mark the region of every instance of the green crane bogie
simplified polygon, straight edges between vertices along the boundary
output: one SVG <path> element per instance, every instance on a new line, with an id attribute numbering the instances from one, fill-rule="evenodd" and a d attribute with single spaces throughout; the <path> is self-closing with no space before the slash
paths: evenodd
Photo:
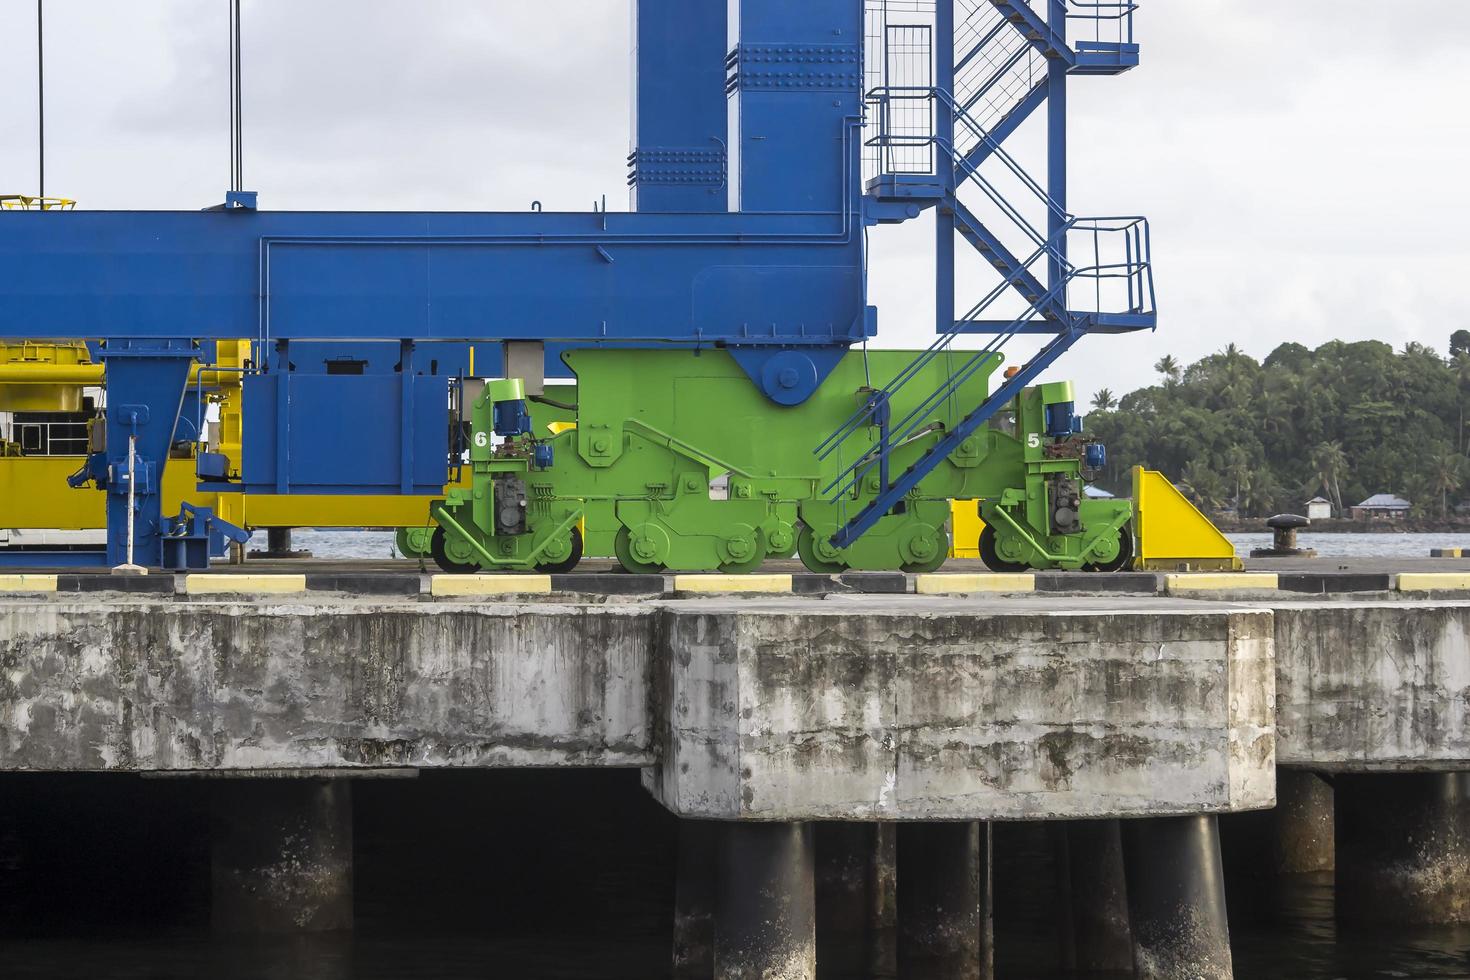
<path id="1" fill-rule="evenodd" d="M 524 399 L 516 381 L 488 383 L 471 405 L 468 490 L 453 490 L 430 508 L 437 524 L 430 551 L 445 570 L 568 570 L 583 553 L 614 557 L 629 571 L 695 570 L 752 571 L 768 558 L 798 556 L 812 570 L 882 569 L 933 570 L 947 558 L 949 500 L 978 498 L 994 554 L 992 567 L 1111 567 L 1127 550 L 1125 526 L 1131 515 L 1129 502 L 1081 498 L 1085 440 L 1048 434 L 1049 411 L 1070 413 L 1071 385 L 1042 385 L 1025 391 L 1016 403 L 1016 437 L 993 427 L 978 431 L 915 488 L 902 505 L 846 550 L 832 548 L 831 535 L 881 489 L 873 466 L 841 500 L 825 499 L 826 485 L 878 439 L 874 428 L 861 448 L 820 460 L 813 447 L 863 405 L 875 386 L 884 384 L 913 361 L 913 352 L 849 352 L 812 398 L 793 407 L 766 400 L 726 351 L 596 349 L 570 350 L 563 357 L 577 381 Z M 911 439 L 892 454 L 892 473 L 901 472 L 986 397 L 999 356 L 953 397 L 936 407 Z M 954 366 L 942 355 L 892 398 L 893 419 L 903 418 L 946 380 Z"/>

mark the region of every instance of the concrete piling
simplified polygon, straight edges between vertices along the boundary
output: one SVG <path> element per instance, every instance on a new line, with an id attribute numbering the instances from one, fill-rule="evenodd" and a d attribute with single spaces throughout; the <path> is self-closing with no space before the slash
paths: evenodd
<path id="1" fill-rule="evenodd" d="M 1122 838 L 1129 916 L 1132 930 L 1134 969 L 1137 980 L 1232 980 L 1233 974 L 1217 821 L 1213 814 L 1122 821 Z"/>
<path id="2" fill-rule="evenodd" d="M 901 824 L 898 829 L 898 976 L 923 977 L 933 980 L 986 980 L 993 975 L 990 936 L 990 872 L 988 828 L 974 822 L 919 822 Z"/>
<path id="3" fill-rule="evenodd" d="M 858 977 L 894 977 L 896 970 L 896 826 L 890 823 L 858 822 L 828 822 L 815 825 L 816 871 L 817 957 L 823 976 Z"/>
<path id="4" fill-rule="evenodd" d="M 719 823 L 682 819 L 679 823 L 675 899 L 672 980 L 711 980 L 714 968 L 714 923 Z"/>
<path id="5" fill-rule="evenodd" d="M 811 824 L 803 822 L 730 822 L 719 827 L 714 937 L 714 980 L 816 980 L 814 851 Z"/>
<path id="6" fill-rule="evenodd" d="M 1054 840 L 1058 848 L 1057 864 L 1065 905 L 1057 911 L 1063 918 L 1062 966 L 1067 969 L 1088 972 L 1126 972 L 1133 968 L 1133 956 L 1120 828 L 1118 820 L 1070 821 L 1060 826 Z"/>
<path id="7" fill-rule="evenodd" d="M 353 922 L 353 832 L 350 781 L 337 779 L 295 778 L 246 778 L 220 780 L 211 787 L 211 842 L 212 923 L 216 931 L 234 933 L 272 933 L 317 932 L 352 928 Z"/>
<path id="8" fill-rule="evenodd" d="M 1305 770 L 1279 768 L 1277 772 L 1277 806 L 1272 812 L 1274 863 L 1276 871 L 1283 874 L 1332 871 L 1335 865 L 1335 823 L 1333 786 L 1316 774 Z"/>
<path id="9" fill-rule="evenodd" d="M 1361 925 L 1470 924 L 1470 773 L 1386 773 L 1382 774 L 1342 774 L 1335 777 L 1337 910 L 1339 919 Z"/>

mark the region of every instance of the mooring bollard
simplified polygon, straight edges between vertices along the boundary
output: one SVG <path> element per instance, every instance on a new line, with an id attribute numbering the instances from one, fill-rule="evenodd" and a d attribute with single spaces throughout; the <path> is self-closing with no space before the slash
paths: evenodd
<path id="1" fill-rule="evenodd" d="M 1299 529 L 1309 526 L 1311 522 L 1307 517 L 1291 514 L 1278 514 L 1267 519 L 1266 524 L 1274 533 L 1272 547 L 1251 550 L 1250 557 L 1294 557 L 1311 558 L 1316 557 L 1316 550 L 1298 547 L 1297 534 Z"/>

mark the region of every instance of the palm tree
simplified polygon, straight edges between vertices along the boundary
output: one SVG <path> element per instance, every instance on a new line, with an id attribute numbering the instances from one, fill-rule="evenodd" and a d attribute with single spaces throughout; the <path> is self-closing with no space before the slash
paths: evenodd
<path id="1" fill-rule="evenodd" d="M 1458 490 L 1464 482 L 1467 460 L 1465 456 L 1451 451 L 1444 451 L 1437 455 L 1433 461 L 1430 473 L 1430 489 L 1441 496 L 1440 518 L 1448 517 L 1448 495 Z"/>
<path id="2" fill-rule="evenodd" d="M 1271 481 L 1271 475 L 1268 468 L 1263 468 L 1254 472 L 1249 481 L 1240 488 L 1246 512 L 1257 515 L 1269 511 L 1276 494 Z"/>
<path id="3" fill-rule="evenodd" d="M 1181 368 L 1177 360 L 1171 355 L 1164 355 L 1154 364 L 1154 369 L 1163 376 L 1165 386 L 1171 386 L 1179 383 L 1181 372 Z"/>
<path id="4" fill-rule="evenodd" d="M 1102 411 L 1109 411 L 1117 406 L 1117 400 L 1109 388 L 1101 388 L 1094 396 L 1092 402 L 1092 406 L 1095 410 Z"/>
<path id="5" fill-rule="evenodd" d="M 1459 351 L 1454 354 L 1451 363 L 1460 392 L 1459 419 L 1460 423 L 1456 439 L 1456 443 L 1461 453 L 1466 452 L 1466 429 L 1465 406 L 1467 392 L 1470 392 L 1470 352 Z"/>
<path id="6" fill-rule="evenodd" d="M 1318 477 L 1323 491 L 1334 503 L 1337 513 L 1341 514 L 1343 510 L 1340 488 L 1340 479 L 1349 464 L 1340 443 L 1336 442 L 1323 442 L 1313 449 L 1311 456 L 1311 464 Z"/>
<path id="7" fill-rule="evenodd" d="M 1234 483 L 1234 506 L 1238 514 L 1242 509 L 1242 495 L 1250 490 L 1253 475 L 1248 454 L 1243 447 L 1235 446 L 1227 452 L 1224 469 L 1227 479 Z"/>
<path id="8" fill-rule="evenodd" d="M 1186 464 L 1179 481 L 1189 492 L 1200 509 L 1209 512 L 1220 512 L 1223 508 L 1223 495 L 1218 476 L 1205 464 L 1196 459 Z"/>

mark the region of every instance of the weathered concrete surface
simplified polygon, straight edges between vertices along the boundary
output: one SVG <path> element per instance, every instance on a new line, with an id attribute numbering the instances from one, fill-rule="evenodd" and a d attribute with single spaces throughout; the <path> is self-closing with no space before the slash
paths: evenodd
<path id="1" fill-rule="evenodd" d="M 1274 604 L 1278 700 L 1278 757 L 1281 764 L 1334 772 L 1470 769 L 1470 602 L 1432 602 Z"/>
<path id="2" fill-rule="evenodd" d="M 1308 771 L 1282 768 L 1277 771 L 1277 806 L 1273 812 L 1273 861 L 1276 872 L 1284 874 L 1329 871 L 1335 868 L 1335 811 L 1333 787 L 1316 774 Z"/>
<path id="3" fill-rule="evenodd" d="M 659 763 L 645 774 L 645 784 L 667 807 L 680 815 L 736 819 L 1025 819 L 1228 811 L 1270 806 L 1274 800 L 1273 669 L 1270 613 L 1167 600 L 1082 604 L 1064 613 L 1035 603 L 867 597 L 857 601 L 734 601 L 667 605 L 658 664 Z"/>
<path id="4" fill-rule="evenodd" d="M 1271 614 L 1190 600 L 981 600 L 864 596 L 827 599 L 716 599 L 594 603 L 323 598 L 183 601 L 137 598 L 0 600 L 0 769 L 115 770 L 225 770 L 475 766 L 639 766 L 656 797 L 680 816 L 768 820 L 1069 818 L 1250 809 L 1271 805 L 1274 781 Z"/>
<path id="5" fill-rule="evenodd" d="M 14 770 L 168 770 L 415 766 L 637 766 L 652 763 L 649 709 L 650 647 L 648 617 L 629 607 L 305 600 L 245 602 L 0 600 L 0 768 Z"/>

